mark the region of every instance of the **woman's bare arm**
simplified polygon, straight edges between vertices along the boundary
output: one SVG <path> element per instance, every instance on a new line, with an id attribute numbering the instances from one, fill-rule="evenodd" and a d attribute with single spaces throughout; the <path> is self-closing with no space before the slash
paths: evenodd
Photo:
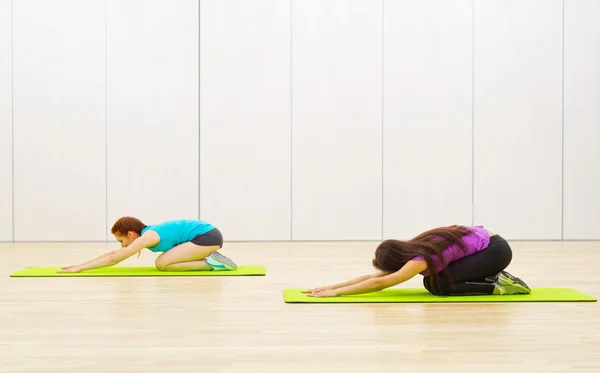
<path id="1" fill-rule="evenodd" d="M 310 294 L 309 296 L 324 297 L 359 294 L 374 292 L 382 290 L 389 287 L 397 285 L 410 279 L 428 268 L 426 262 L 417 260 L 410 260 L 398 271 L 375 278 L 367 279 L 357 283 L 334 289 L 328 289 Z"/>
<path id="2" fill-rule="evenodd" d="M 368 274 L 360 276 L 356 278 L 343 282 L 337 284 L 320 287 L 313 289 L 301 291 L 304 293 L 312 293 L 321 291 L 326 290 L 332 290 L 344 287 L 353 285 L 364 281 L 370 279 L 381 277 L 387 275 L 387 273 L 381 271 L 372 274 Z"/>
<path id="3" fill-rule="evenodd" d="M 104 254 L 103 255 L 92 260 L 78 265 L 67 267 L 57 272 L 62 273 L 69 273 L 80 272 L 86 270 L 107 267 L 115 265 L 147 247 L 150 247 L 154 245 L 159 241 L 159 237 L 157 233 L 153 231 L 149 231 L 136 239 L 128 246 L 119 250 Z"/>

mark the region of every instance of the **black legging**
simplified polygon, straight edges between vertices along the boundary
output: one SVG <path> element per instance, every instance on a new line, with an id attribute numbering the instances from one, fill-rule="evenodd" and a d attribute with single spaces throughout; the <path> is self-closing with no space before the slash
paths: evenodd
<path id="1" fill-rule="evenodd" d="M 423 284 L 428 291 L 435 295 L 449 296 L 456 295 L 488 295 L 493 293 L 495 286 L 493 279 L 486 279 L 489 277 L 495 276 L 509 265 L 512 259 L 512 251 L 510 246 L 507 241 L 498 235 L 493 235 L 490 239 L 488 247 L 476 253 L 453 262 L 449 264 L 447 268 L 451 276 L 452 282 L 449 281 L 446 274 L 441 272 L 438 273 L 438 283 L 442 293 L 438 293 L 437 286 L 433 289 L 430 276 L 425 276 L 423 280 Z"/>

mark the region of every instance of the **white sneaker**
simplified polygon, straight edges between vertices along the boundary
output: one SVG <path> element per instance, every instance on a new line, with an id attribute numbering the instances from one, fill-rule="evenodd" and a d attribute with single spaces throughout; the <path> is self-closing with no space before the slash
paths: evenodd
<path id="1" fill-rule="evenodd" d="M 212 267 L 215 271 L 220 270 L 233 270 L 237 269 L 237 265 L 230 259 L 223 255 L 217 252 L 212 252 L 206 259 L 206 264 Z"/>

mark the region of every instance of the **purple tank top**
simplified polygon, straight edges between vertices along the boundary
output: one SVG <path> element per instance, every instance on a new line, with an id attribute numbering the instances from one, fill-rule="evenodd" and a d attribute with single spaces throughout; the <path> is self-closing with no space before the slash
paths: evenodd
<path id="1" fill-rule="evenodd" d="M 442 252 L 442 256 L 445 260 L 446 266 L 452 262 L 480 251 L 486 248 L 489 244 L 490 239 L 488 231 L 483 228 L 483 226 L 474 226 L 469 228 L 471 232 L 461 238 L 465 244 L 465 250 L 463 250 L 457 245 L 452 245 Z M 438 257 L 434 255 L 433 259 L 435 264 L 435 274 L 445 268 L 443 267 Z M 428 270 L 419 273 L 424 276 L 429 276 L 430 274 Z M 414 257 L 414 260 L 425 260 L 422 256 Z"/>

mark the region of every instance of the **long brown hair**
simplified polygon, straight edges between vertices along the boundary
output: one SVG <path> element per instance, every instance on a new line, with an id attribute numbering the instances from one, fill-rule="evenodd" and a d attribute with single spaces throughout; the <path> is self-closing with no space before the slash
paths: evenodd
<path id="1" fill-rule="evenodd" d="M 386 272 L 396 272 L 408 262 L 418 256 L 424 257 L 429 272 L 432 286 L 439 291 L 439 274 L 436 269 L 433 257 L 436 256 L 445 268 L 445 263 L 441 253 L 451 245 L 458 245 L 462 250 L 466 249 L 462 237 L 470 233 L 470 228 L 463 226 L 454 225 L 451 226 L 435 228 L 422 233 L 415 237 L 409 240 L 403 240 L 391 239 L 385 240 L 379 244 L 375 251 L 375 257 L 372 263 L 374 267 Z M 439 273 L 444 273 L 450 280 L 450 274 L 444 269 Z"/>

